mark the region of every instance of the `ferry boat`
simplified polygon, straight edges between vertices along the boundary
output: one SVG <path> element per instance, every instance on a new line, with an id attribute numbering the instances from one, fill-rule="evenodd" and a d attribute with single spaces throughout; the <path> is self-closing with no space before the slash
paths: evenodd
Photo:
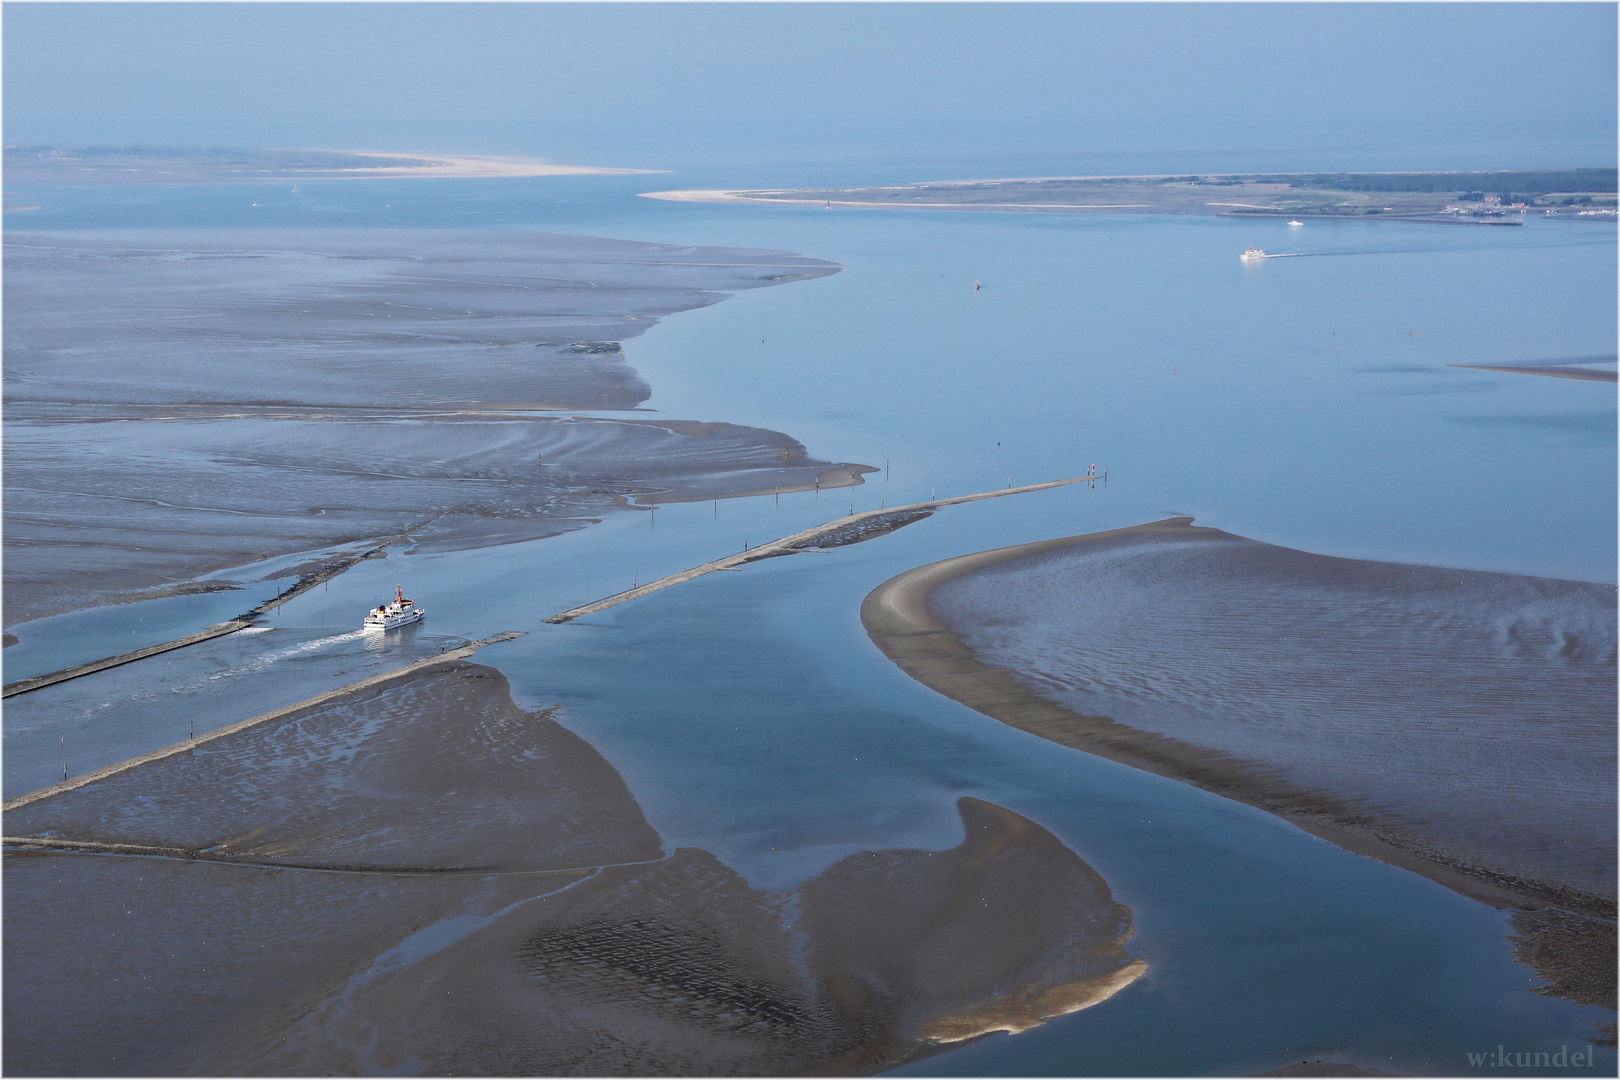
<path id="1" fill-rule="evenodd" d="M 364 621 L 364 629 L 390 629 L 419 621 L 424 617 L 425 612 L 422 608 L 415 606 L 413 601 L 403 597 L 402 586 L 396 586 L 396 600 L 370 611 Z"/>
<path id="2" fill-rule="evenodd" d="M 1261 260 L 1267 257 L 1265 252 L 1258 248 L 1250 247 L 1239 257 L 1243 261 Z"/>

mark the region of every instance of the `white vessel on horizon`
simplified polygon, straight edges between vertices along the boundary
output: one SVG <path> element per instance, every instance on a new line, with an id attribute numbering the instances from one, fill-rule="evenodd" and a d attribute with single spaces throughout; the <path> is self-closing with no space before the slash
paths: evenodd
<path id="1" fill-rule="evenodd" d="M 1287 224 L 1288 226 L 1295 227 L 1303 226 L 1303 222 L 1296 220 L 1290 220 Z"/>
<path id="2" fill-rule="evenodd" d="M 425 609 L 415 606 L 413 601 L 403 597 L 402 586 L 396 586 L 396 600 L 370 611 L 364 620 L 363 629 L 389 629 L 419 621 L 425 616 Z"/>
<path id="3" fill-rule="evenodd" d="M 1243 261 L 1252 261 L 1267 258 L 1266 254 L 1262 249 L 1251 247 L 1244 251 L 1240 258 Z"/>

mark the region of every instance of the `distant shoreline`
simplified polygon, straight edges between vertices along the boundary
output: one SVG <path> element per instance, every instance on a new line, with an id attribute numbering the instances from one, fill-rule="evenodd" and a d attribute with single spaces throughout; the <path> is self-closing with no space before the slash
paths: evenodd
<path id="1" fill-rule="evenodd" d="M 1228 174 L 1036 177 L 938 181 L 898 185 L 721 190 L 701 189 L 644 192 L 642 197 L 681 202 L 772 204 L 868 209 L 931 209 L 1055 213 L 1131 213 L 1438 221 L 1477 224 L 1520 224 L 1524 214 L 1587 220 L 1614 220 L 1618 182 L 1614 168 L 1507 172 Z"/>
<path id="2" fill-rule="evenodd" d="M 490 179 L 564 176 L 656 174 L 663 170 L 561 164 L 542 158 L 307 149 L 236 150 L 204 148 L 174 148 L 86 149 L 14 146 L 5 148 L 5 168 L 9 184 L 160 183 L 250 183 L 344 179 Z"/>
<path id="3" fill-rule="evenodd" d="M 432 176 L 438 178 L 476 178 L 581 175 L 611 175 L 660 174 L 669 170 L 662 170 L 593 166 L 566 165 L 539 158 L 460 155 L 456 156 L 434 156 L 424 155 L 419 158 L 420 164 L 403 166 L 395 165 L 361 166 L 336 171 L 341 178 L 394 178 Z M 385 159 L 417 155 L 399 155 L 355 151 L 358 156 Z"/>

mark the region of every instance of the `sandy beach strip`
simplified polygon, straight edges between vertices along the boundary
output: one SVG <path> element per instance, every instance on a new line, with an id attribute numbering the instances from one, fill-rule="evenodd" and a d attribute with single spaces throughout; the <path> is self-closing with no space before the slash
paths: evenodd
<path id="1" fill-rule="evenodd" d="M 658 174 L 670 170 L 563 164 L 549 159 L 529 157 L 291 148 L 240 150 L 216 148 L 63 148 L 8 146 L 4 157 L 8 180 L 20 184 L 201 183 L 289 182 L 338 179 L 492 179 L 600 175 Z M 5 209 L 38 209 L 30 206 Z"/>
<path id="2" fill-rule="evenodd" d="M 540 158 L 463 155 L 445 156 L 348 151 L 357 157 L 386 159 L 415 158 L 414 164 L 349 168 L 314 174 L 326 178 L 506 178 L 555 176 L 659 174 L 669 170 L 567 165 Z"/>
<path id="3" fill-rule="evenodd" d="M 1152 208 L 1152 203 L 1099 203 L 1095 204 L 1039 203 L 976 204 L 935 201 L 919 201 L 902 203 L 840 199 L 765 197 L 757 191 L 692 189 L 639 193 L 643 197 L 668 201 L 714 203 L 741 203 L 761 205 L 793 205 L 867 209 L 921 209 L 1040 212 L 1067 211 L 1108 211 Z"/>

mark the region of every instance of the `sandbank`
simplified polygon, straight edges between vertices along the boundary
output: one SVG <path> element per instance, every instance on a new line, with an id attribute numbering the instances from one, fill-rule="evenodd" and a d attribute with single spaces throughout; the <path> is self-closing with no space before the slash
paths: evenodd
<path id="1" fill-rule="evenodd" d="M 500 178 L 550 176 L 658 174 L 669 170 L 567 165 L 540 158 L 460 155 L 456 156 L 414 155 L 351 151 L 356 156 L 362 158 L 389 159 L 389 163 L 372 166 L 354 166 L 332 171 L 338 176 L 348 178 L 392 178 L 415 177 L 450 178 Z M 412 159 L 406 164 L 396 163 L 402 157 Z"/>
<path id="2" fill-rule="evenodd" d="M 1553 365 L 1532 366 L 1447 364 L 1448 367 L 1477 370 L 1523 374 L 1586 381 L 1593 381 L 1613 383 L 1617 382 L 1617 371 L 1592 367 Z"/>
<path id="3" fill-rule="evenodd" d="M 312 149 L 141 148 L 6 146 L 4 163 L 9 184 L 159 183 L 229 183 L 347 179 L 486 179 L 560 176 L 654 174 L 665 170 L 560 164 L 547 158 Z"/>
<path id="4" fill-rule="evenodd" d="M 5 1054 L 11 1072 L 62 1075 L 489 1073 L 525 1075 L 863 1075 L 997 1031 L 1019 1031 L 1108 999 L 1146 970 L 1125 952 L 1132 918 L 1098 874 L 1038 823 L 980 799 L 958 800 L 964 839 L 947 850 L 857 851 L 785 894 L 761 892 L 702 849 L 666 850 L 613 766 L 557 722 L 555 710 L 516 708 L 498 671 L 453 657 L 447 660 L 19 804 L 6 813 Z"/>
<path id="5" fill-rule="evenodd" d="M 986 205 L 934 200 L 911 200 L 903 204 L 845 197 L 799 197 L 789 192 L 775 193 L 741 190 L 713 190 L 692 189 L 639 193 L 643 197 L 669 201 L 715 203 L 740 203 L 766 205 L 794 205 L 865 209 L 892 209 L 897 208 L 961 210 L 996 210 L 1006 212 L 1073 212 L 1138 210 L 1151 209 L 1154 204 L 1117 202 L 1088 204 L 1027 202 Z"/>
<path id="6" fill-rule="evenodd" d="M 672 313 L 711 305 L 742 289 L 764 288 L 835 273 L 837 265 L 784 252 L 654 244 L 564 235 L 442 230 L 154 230 L 6 233 L 5 624 L 186 587 L 202 575 L 272 557 L 401 535 L 442 548 L 551 535 L 623 510 L 629 501 L 702 500 L 857 481 L 864 467 L 814 458 L 790 435 L 744 425 L 635 419 L 652 391 L 626 354 L 627 344 Z M 573 417 L 583 410 L 633 415 Z"/>
<path id="7" fill-rule="evenodd" d="M 1095 474 L 1080 477 L 935 500 L 929 502 L 854 513 L 708 562 L 582 606 L 547 617 L 541 621 L 552 624 L 566 623 L 582 616 L 598 613 L 618 605 L 717 571 L 734 571 L 751 562 L 793 554 L 812 549 L 825 549 L 859 543 L 925 518 L 941 507 L 960 504 L 1096 480 Z"/>
<path id="8" fill-rule="evenodd" d="M 1491 224 L 1522 224 L 1522 214 L 1482 202 L 1478 188 L 1531 201 L 1541 217 L 1579 218 L 1579 205 L 1613 205 L 1616 170 L 1600 168 L 1527 172 L 1240 174 L 1032 177 L 940 181 L 864 187 L 665 191 L 644 193 L 646 197 L 685 202 L 721 202 L 863 208 L 1000 211 L 1004 212 L 1210 214 L 1285 217 L 1299 216 Z M 1590 194 L 1571 195 L 1576 187 Z"/>
<path id="9" fill-rule="evenodd" d="M 1459 586 L 1470 572 L 1401 568 L 1291 553 L 1174 518 L 1145 525 L 970 554 L 913 569 L 880 585 L 862 602 L 861 619 L 873 641 L 906 672 L 938 692 L 1012 726 L 1065 745 L 1189 783 L 1266 810 L 1344 848 L 1417 872 L 1458 892 L 1497 907 L 1524 910 L 1556 908 L 1569 913 L 1569 925 L 1585 926 L 1572 962 L 1570 949 L 1563 949 L 1565 972 L 1594 964 L 1612 974 L 1603 987 L 1586 982 L 1583 998 L 1613 1003 L 1614 902 L 1611 877 L 1594 868 L 1606 858 L 1612 868 L 1612 839 L 1602 839 L 1604 816 L 1599 805 L 1588 836 L 1585 785 L 1531 788 L 1526 797 L 1482 783 L 1479 824 L 1432 818 L 1422 798 L 1396 803 L 1401 789 L 1385 783 L 1371 800 L 1358 784 L 1348 782 L 1359 767 L 1353 733 L 1326 715 L 1318 726 L 1327 768 L 1298 768 L 1252 712 L 1212 725 L 1156 723 L 1153 729 L 1079 711 L 1058 702 L 1068 693 L 1060 667 L 1078 646 L 1069 637 L 1051 638 L 1041 659 L 1015 656 L 1006 649 L 1024 637 L 1007 629 L 1021 601 L 1018 580 L 1002 574 L 1016 562 L 1026 577 L 1045 564 L 1037 560 L 1071 550 L 1122 551 L 1125 558 L 1140 545 L 1209 545 L 1209 549 L 1237 544 L 1344 566 L 1342 573 L 1377 582 L 1408 572 L 1434 574 L 1436 595 Z M 1481 696 L 1476 715 L 1492 724 L 1490 741 L 1468 739 L 1448 768 L 1451 777 L 1495 776 L 1476 755 L 1504 746 L 1512 768 L 1523 773 L 1530 745 L 1544 758 L 1556 726 L 1533 723 L 1512 743 L 1495 730 L 1509 722 L 1488 712 L 1494 699 Z M 936 590 L 992 569 L 1007 580 L 983 578 L 978 595 L 1005 598 L 974 626 L 948 624 L 940 617 Z M 1449 745 L 1449 721 L 1415 709 L 1406 757 L 1426 761 Z M 1599 737 L 1582 743 L 1579 726 L 1570 726 L 1555 762 L 1591 757 L 1613 758 Z M 1037 591 L 1059 605 L 1110 603 L 1109 598 L 1052 591 L 1072 588 L 1043 579 Z M 1533 806 L 1537 815 L 1495 833 L 1484 823 L 1502 816 L 1495 804 Z M 1451 791 L 1445 758 L 1436 758 L 1429 774 L 1433 790 Z M 1560 661 L 1577 660 L 1587 645 L 1568 627 Z M 1113 633 L 1126 635 L 1134 598 L 1119 599 Z M 994 661 L 968 647 L 966 632 L 997 643 Z M 1178 573 L 1157 564 L 1144 572 L 1174 592 Z M 1134 656 L 1117 637 L 1096 643 L 1100 652 Z M 1155 694 L 1145 674 L 1130 683 L 1138 700 Z M 1542 841 L 1543 831 L 1567 829 L 1563 844 Z M 1380 599 L 1379 618 L 1401 618 L 1388 603 Z M 1386 747 L 1403 733 L 1374 736 L 1374 744 Z M 1264 675 L 1243 675 L 1249 681 L 1266 693 Z M 1553 611 L 1554 592 L 1532 603 Z M 1602 803 L 1604 785 L 1599 777 L 1590 798 Z M 1089 668 L 1072 679 L 1098 685 Z M 1223 633 L 1200 622 L 1189 633 Z M 1534 628 L 1511 627 L 1509 648 L 1517 635 Z M 971 611 L 970 602 L 958 599 L 954 611 Z M 1390 675 L 1366 662 L 1382 683 Z M 1548 583 L 1542 591 L 1573 583 Z M 1506 586 L 1516 579 L 1498 574 Z M 1601 655 L 1588 661 L 1602 668 Z M 1476 692 L 1491 693 L 1484 681 Z"/>

